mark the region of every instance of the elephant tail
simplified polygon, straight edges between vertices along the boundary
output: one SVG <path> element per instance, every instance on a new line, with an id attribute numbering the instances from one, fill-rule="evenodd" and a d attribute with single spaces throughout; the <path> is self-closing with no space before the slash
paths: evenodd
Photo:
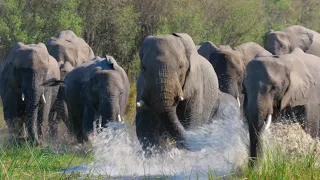
<path id="1" fill-rule="evenodd" d="M 52 78 L 42 83 L 41 85 L 45 87 L 49 87 L 61 85 L 64 86 L 65 85 L 65 81 L 54 79 L 56 78 Z"/>

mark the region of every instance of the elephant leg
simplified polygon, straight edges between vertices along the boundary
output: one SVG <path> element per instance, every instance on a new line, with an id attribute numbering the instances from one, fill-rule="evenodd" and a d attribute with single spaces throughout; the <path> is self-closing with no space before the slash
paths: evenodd
<path id="1" fill-rule="evenodd" d="M 94 120 L 95 114 L 95 112 L 93 107 L 88 107 L 88 105 L 85 109 L 82 123 L 82 129 L 84 140 L 84 141 L 88 141 L 88 137 L 89 133 L 93 130 L 93 122 L 95 119 Z"/>
<path id="2" fill-rule="evenodd" d="M 157 131 L 156 115 L 150 111 L 148 110 L 139 110 L 136 115 L 136 133 L 139 141 L 141 145 L 146 157 L 150 157 L 152 153 L 152 149 L 150 148 L 156 148 L 160 145 L 159 140 L 159 134 Z"/>
<path id="3" fill-rule="evenodd" d="M 319 124 L 320 114 L 318 110 L 319 110 L 319 105 L 314 105 L 307 107 L 306 111 L 307 113 L 307 117 L 305 118 L 306 122 L 305 126 L 305 130 L 310 134 L 312 138 L 315 138 L 319 136 Z"/>
<path id="4" fill-rule="evenodd" d="M 11 93 L 6 93 L 3 99 L 3 108 L 4 118 L 9 131 L 10 136 L 14 137 L 15 135 L 14 124 L 17 120 L 19 106 L 18 104 L 18 100 L 15 95 Z"/>
<path id="5" fill-rule="evenodd" d="M 63 117 L 67 117 L 68 116 L 63 116 L 64 111 L 63 104 L 65 102 L 57 100 L 53 103 L 53 104 L 49 114 L 49 134 L 51 138 L 56 138 L 58 133 L 58 127 L 62 119 L 65 123 L 65 125 L 67 121 L 68 123 L 67 119 L 63 119 Z"/>
<path id="6" fill-rule="evenodd" d="M 58 114 L 56 110 L 52 110 L 51 112 L 50 110 L 49 117 L 49 136 L 52 138 L 56 138 L 58 133 L 58 127 L 59 121 L 58 117 L 57 113 Z"/>
<path id="7" fill-rule="evenodd" d="M 71 120 L 72 126 L 71 124 L 72 128 L 72 133 L 75 135 L 78 142 L 79 143 L 83 143 L 84 140 L 82 128 L 82 120 L 83 118 L 81 116 L 77 115 L 70 115 L 72 116 L 70 120 Z"/>

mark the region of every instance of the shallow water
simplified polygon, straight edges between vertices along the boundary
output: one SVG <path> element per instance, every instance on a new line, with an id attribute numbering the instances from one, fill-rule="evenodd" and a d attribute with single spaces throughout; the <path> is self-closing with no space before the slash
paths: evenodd
<path id="1" fill-rule="evenodd" d="M 145 176 L 168 175 L 173 177 L 169 179 L 193 178 L 197 177 L 208 177 L 209 169 L 215 170 L 214 174 L 221 176 L 227 174 L 236 168 L 240 167 L 247 162 L 247 156 L 248 134 L 242 119 L 234 117 L 240 117 L 237 108 L 231 107 L 226 107 L 220 119 L 214 119 L 212 124 L 201 127 L 188 132 L 188 137 L 187 141 L 189 147 L 197 149 L 201 146 L 202 150 L 194 151 L 180 150 L 174 147 L 163 153 L 155 155 L 148 159 L 144 158 L 142 150 L 135 133 L 135 129 L 120 123 L 113 123 L 92 139 L 95 161 L 89 165 L 92 174 L 97 175 L 109 175 L 114 177 L 121 176 L 127 177 L 134 176 Z"/>

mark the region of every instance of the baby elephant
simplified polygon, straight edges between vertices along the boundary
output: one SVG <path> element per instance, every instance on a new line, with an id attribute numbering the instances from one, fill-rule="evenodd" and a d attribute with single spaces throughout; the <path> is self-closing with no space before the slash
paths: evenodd
<path id="1" fill-rule="evenodd" d="M 116 62 L 113 57 L 109 56 L 102 58 L 96 56 L 94 59 L 79 66 L 69 73 L 66 77 L 65 81 L 61 81 L 51 80 L 44 83 L 43 86 L 53 86 L 61 84 L 65 84 L 65 99 L 67 104 L 69 115 L 69 121 L 70 127 L 68 127 L 71 132 L 76 135 L 78 142 L 80 143 L 88 140 L 88 133 L 93 130 L 93 122 L 98 118 L 102 121 L 102 125 L 104 128 L 109 121 L 123 121 L 123 116 L 124 116 L 128 99 L 130 86 L 127 75 L 123 69 Z"/>

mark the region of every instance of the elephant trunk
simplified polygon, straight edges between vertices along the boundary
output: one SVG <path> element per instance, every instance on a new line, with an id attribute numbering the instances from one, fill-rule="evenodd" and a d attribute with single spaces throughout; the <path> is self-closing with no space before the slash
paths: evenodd
<path id="1" fill-rule="evenodd" d="M 258 156 L 262 156 L 262 150 L 263 152 L 261 138 L 261 133 L 269 127 L 271 123 L 272 117 L 272 110 L 267 110 L 268 107 L 265 102 L 261 101 L 258 98 L 258 101 L 254 103 L 250 102 L 249 103 L 245 110 L 245 116 L 247 117 L 249 130 L 250 140 L 250 156 L 253 158 L 257 158 Z"/>
<path id="2" fill-rule="evenodd" d="M 169 107 L 163 112 L 159 113 L 159 117 L 160 117 L 166 129 L 174 140 L 175 140 L 178 146 L 186 147 L 184 142 L 186 139 L 186 131 L 180 121 L 179 121 L 178 117 L 176 113 L 176 107 Z"/>
<path id="3" fill-rule="evenodd" d="M 25 95 L 26 111 L 26 125 L 29 137 L 37 143 L 39 143 L 38 130 L 39 132 L 38 125 L 38 111 L 39 107 L 38 105 L 40 101 L 41 95 L 41 93 L 38 93 L 35 89 L 35 87 L 28 87 L 24 88 L 23 93 Z"/>
<path id="4" fill-rule="evenodd" d="M 153 103 L 151 103 L 151 108 L 155 110 L 155 111 L 159 116 L 164 126 L 173 139 L 176 140 L 177 144 L 180 145 L 184 146 L 183 142 L 186 138 L 186 131 L 180 121 L 178 117 L 176 112 L 176 108 L 179 102 L 179 101 L 183 101 L 184 99 L 182 92 L 182 88 L 177 85 L 179 83 L 174 83 L 174 81 L 165 80 L 164 82 L 172 82 L 170 83 L 158 83 L 156 87 L 149 95 L 149 97 L 155 97 Z"/>
<path id="5" fill-rule="evenodd" d="M 102 118 L 102 122 L 103 127 L 107 127 L 107 123 L 115 121 L 119 121 L 119 115 L 121 120 L 122 120 L 121 116 L 120 115 L 120 110 L 118 98 L 115 96 L 109 96 L 106 98 L 101 100 L 99 110 Z"/>

